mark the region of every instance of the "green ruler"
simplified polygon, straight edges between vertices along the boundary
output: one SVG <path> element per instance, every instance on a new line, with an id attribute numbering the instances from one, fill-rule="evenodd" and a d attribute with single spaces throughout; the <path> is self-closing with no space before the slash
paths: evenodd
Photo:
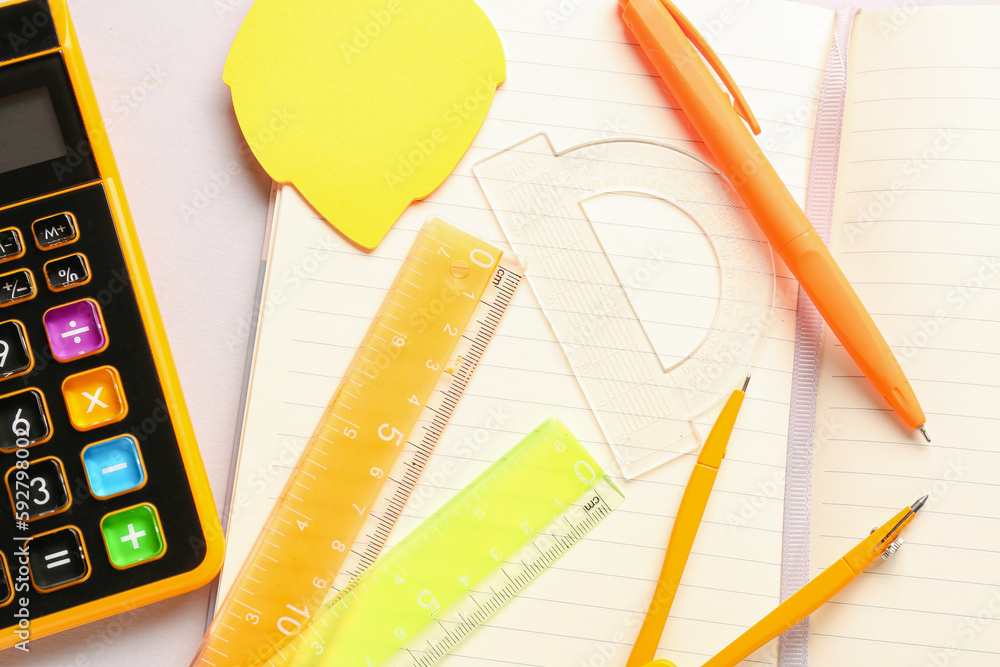
<path id="1" fill-rule="evenodd" d="M 625 498 L 563 423 L 550 418 L 365 571 L 319 611 L 301 631 L 261 664 L 277 667 L 428 667 L 442 657 L 612 512 Z"/>

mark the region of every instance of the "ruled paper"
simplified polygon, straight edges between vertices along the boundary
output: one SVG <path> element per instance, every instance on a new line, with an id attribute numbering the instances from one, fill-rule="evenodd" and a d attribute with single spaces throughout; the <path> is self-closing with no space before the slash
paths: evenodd
<path id="1" fill-rule="evenodd" d="M 412 205 L 374 254 L 361 254 L 335 234 L 289 187 L 281 190 L 277 203 L 230 526 L 222 594 L 231 584 L 300 451 L 327 404 L 424 219 L 435 214 L 500 243 L 504 237 L 472 173 L 472 164 L 541 131 L 548 133 L 559 151 L 589 141 L 625 136 L 666 142 L 705 155 L 635 47 L 628 43 L 616 0 L 491 0 L 480 3 L 500 30 L 510 71 L 474 144 L 449 180 L 428 201 Z M 619 510 L 441 663 L 447 667 L 624 665 L 659 573 L 672 521 L 694 459 L 690 455 L 634 481 L 625 481 L 528 284 L 520 289 L 435 452 L 392 539 L 397 540 L 551 414 L 558 415 L 621 486 L 628 500 Z M 783 478 L 794 327 L 795 285 L 780 266 L 776 318 L 754 368 L 754 378 L 660 651 L 682 667 L 699 665 L 779 602 Z M 806 6 L 774 1 L 692 0 L 680 3 L 719 50 L 764 126 L 761 143 L 800 202 L 804 198 L 815 111 L 833 28 L 833 13 Z M 692 279 L 680 260 L 643 287 L 668 296 Z M 639 266 L 656 258 L 649 247 L 626 251 L 620 242 L 615 260 Z M 641 229 L 605 225 L 605 240 L 643 239 Z M 774 665 L 776 653 L 768 646 L 754 664 Z M 669 312 L 652 314 L 669 321 Z"/>
<path id="2" fill-rule="evenodd" d="M 835 254 L 898 356 L 926 413 L 932 445 L 907 431 L 878 399 L 839 346 L 827 338 L 820 389 L 819 421 L 827 426 L 815 459 L 813 567 L 818 572 L 899 510 L 926 493 L 932 497 L 905 533 L 906 544 L 888 563 L 880 561 L 812 619 L 811 656 L 814 667 L 887 664 L 948 667 L 990 667 L 1000 664 L 1000 323 L 1000 63 L 995 27 L 1000 24 L 1000 7 L 912 9 L 904 14 L 875 13 L 858 18 L 852 46 L 847 112 L 833 244 Z"/>

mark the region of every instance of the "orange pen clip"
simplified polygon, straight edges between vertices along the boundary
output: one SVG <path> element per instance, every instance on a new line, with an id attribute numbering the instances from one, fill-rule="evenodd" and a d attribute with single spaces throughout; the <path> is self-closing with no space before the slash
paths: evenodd
<path id="1" fill-rule="evenodd" d="M 678 24 L 684 34 L 701 54 L 720 78 L 734 100 L 733 105 L 735 112 L 748 123 L 752 132 L 756 135 L 761 134 L 761 128 L 746 99 L 721 59 L 704 37 L 684 14 L 675 6 L 671 0 L 659 0 Z M 619 0 L 620 4 L 624 7 L 628 4 L 629 0 Z"/>

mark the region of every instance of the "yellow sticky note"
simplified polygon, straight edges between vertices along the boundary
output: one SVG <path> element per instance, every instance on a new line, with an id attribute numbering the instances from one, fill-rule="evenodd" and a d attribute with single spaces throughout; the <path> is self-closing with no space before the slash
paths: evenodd
<path id="1" fill-rule="evenodd" d="M 292 183 L 324 218 L 356 244 L 374 249 L 410 202 L 430 195 L 453 170 L 479 130 L 496 90 L 506 77 L 506 63 L 500 38 L 488 18 L 472 0 L 256 0 L 238 33 L 225 66 L 224 82 L 231 87 L 236 115 L 250 148 L 269 175 L 278 182 Z"/>

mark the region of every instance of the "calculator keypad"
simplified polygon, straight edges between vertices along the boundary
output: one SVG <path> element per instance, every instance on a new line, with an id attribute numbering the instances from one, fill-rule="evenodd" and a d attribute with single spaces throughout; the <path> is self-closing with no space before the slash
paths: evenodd
<path id="1" fill-rule="evenodd" d="M 78 253 L 47 262 L 44 268 L 46 280 L 50 289 L 54 291 L 62 291 L 88 282 L 90 278 L 90 268 L 85 256 Z"/>
<path id="2" fill-rule="evenodd" d="M 65 472 L 62 464 L 57 458 L 46 458 L 30 463 L 25 471 L 14 467 L 6 474 L 6 482 L 12 505 L 20 516 L 29 521 L 35 520 L 65 511 L 70 506 L 71 498 Z"/>
<path id="3" fill-rule="evenodd" d="M 27 269 L 20 270 L 0 275 L 0 307 L 7 307 L 34 298 L 37 292 L 33 275 L 31 271 Z"/>
<path id="4" fill-rule="evenodd" d="M 0 323 L 0 380 L 24 374 L 31 368 L 33 360 L 25 331 L 22 324 L 17 321 L 8 321 Z"/>
<path id="5" fill-rule="evenodd" d="M 53 591 L 82 581 L 89 575 L 90 569 L 82 536 L 76 527 L 68 527 L 34 537 L 28 541 L 29 565 L 32 582 L 35 588 L 41 592 Z"/>
<path id="6" fill-rule="evenodd" d="M 37 246 L 43 250 L 48 250 L 75 242 L 79 236 L 79 230 L 76 218 L 72 213 L 65 212 L 37 220 L 32 225 L 32 231 Z"/>
<path id="7" fill-rule="evenodd" d="M 51 197 L 0 210 L 0 263 L 11 240 L 3 232 L 13 229 L 23 251 L 0 265 L 3 276 L 31 271 L 36 286 L 34 298 L 0 309 L 0 478 L 0 519 L 6 516 L 8 538 L 0 542 L 0 552 L 10 559 L 28 537 L 32 620 L 190 573 L 205 561 L 207 543 L 179 445 L 172 412 L 174 405 L 162 383 L 103 182 Z M 15 604 L 4 605 L 0 596 L 0 629 L 18 623 L 12 615 Z"/>
<path id="8" fill-rule="evenodd" d="M 16 259 L 24 255 L 25 251 L 22 237 L 20 231 L 16 228 L 8 228 L 0 230 L 0 262 Z"/>
<path id="9" fill-rule="evenodd" d="M 55 358 L 60 361 L 65 362 L 100 352 L 107 346 L 108 342 L 100 307 L 96 302 L 90 299 L 85 299 L 47 310 L 43 317 L 43 321 L 50 347 Z"/>
<path id="10" fill-rule="evenodd" d="M 0 451 L 10 453 L 21 447 L 29 447 L 47 441 L 51 435 L 49 415 L 44 395 L 35 388 L 0 397 Z"/>

